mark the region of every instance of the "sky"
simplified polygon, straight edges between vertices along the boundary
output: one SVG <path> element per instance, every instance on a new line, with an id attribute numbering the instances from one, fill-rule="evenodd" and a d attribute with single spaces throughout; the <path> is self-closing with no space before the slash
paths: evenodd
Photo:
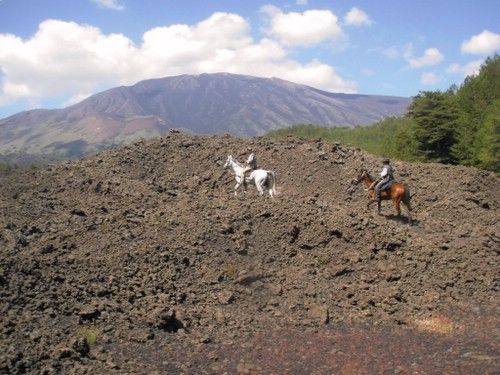
<path id="1" fill-rule="evenodd" d="M 24 110 L 39 108 L 62 108 L 76 103 L 91 95 L 116 86 L 132 85 L 142 80 L 177 75 L 225 72 L 263 77 L 275 77 L 333 92 L 411 97 L 422 91 L 446 90 L 453 84 L 460 85 L 467 75 L 476 74 L 486 58 L 500 52 L 500 0 L 361 0 L 357 1 L 331 0 L 181 0 L 0 0 L 0 119 Z"/>

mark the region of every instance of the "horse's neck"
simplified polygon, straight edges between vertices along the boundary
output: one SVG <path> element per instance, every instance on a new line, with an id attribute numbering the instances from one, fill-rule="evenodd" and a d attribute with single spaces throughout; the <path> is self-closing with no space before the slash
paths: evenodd
<path id="1" fill-rule="evenodd" d="M 232 168 L 235 173 L 238 174 L 243 168 L 237 161 L 233 160 L 232 161 Z"/>
<path id="2" fill-rule="evenodd" d="M 364 184 L 368 187 L 371 186 L 371 185 L 373 182 L 374 181 L 371 176 L 368 175 L 363 178 L 363 180 Z"/>

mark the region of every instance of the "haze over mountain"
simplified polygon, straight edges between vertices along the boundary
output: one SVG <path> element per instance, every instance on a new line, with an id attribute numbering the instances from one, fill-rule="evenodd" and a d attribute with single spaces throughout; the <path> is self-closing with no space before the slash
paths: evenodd
<path id="1" fill-rule="evenodd" d="M 224 73 L 213 74 L 185 75 L 142 81 L 132 86 L 114 88 L 92 96 L 79 103 L 66 108 L 53 110 L 39 109 L 21 112 L 0 121 L 0 158 L 7 160 L 28 160 L 46 155 L 64 157 L 75 157 L 143 137 L 147 138 L 164 134 L 170 129 L 175 128 L 198 134 L 228 133 L 241 136 L 263 135 L 268 131 L 301 123 L 322 125 L 331 127 L 365 125 L 371 124 L 389 116 L 403 115 L 411 99 L 398 97 L 331 93 L 275 78 L 262 78 Z"/>

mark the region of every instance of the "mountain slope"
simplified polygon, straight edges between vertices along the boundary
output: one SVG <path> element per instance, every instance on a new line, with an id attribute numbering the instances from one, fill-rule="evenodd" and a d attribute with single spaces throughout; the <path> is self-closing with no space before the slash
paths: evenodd
<path id="1" fill-rule="evenodd" d="M 27 154 L 60 154 L 64 156 L 77 156 L 116 144 L 123 144 L 133 139 L 162 135 L 170 128 L 180 128 L 199 134 L 230 133 L 236 135 L 250 136 L 261 135 L 272 130 L 300 123 L 310 123 L 328 126 L 350 126 L 371 124 L 387 116 L 402 115 L 409 102 L 408 98 L 361 95 L 335 94 L 277 79 L 269 79 L 223 73 L 218 74 L 186 75 L 143 81 L 129 87 L 119 87 L 94 95 L 75 105 L 59 110 L 35 110 L 20 113 L 0 121 L 0 154 L 16 153 Z"/>

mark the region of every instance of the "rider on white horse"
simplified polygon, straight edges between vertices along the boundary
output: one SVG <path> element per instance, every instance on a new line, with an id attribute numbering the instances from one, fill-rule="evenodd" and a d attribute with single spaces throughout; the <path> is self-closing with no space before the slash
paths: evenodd
<path id="1" fill-rule="evenodd" d="M 272 199 L 276 194 L 276 176 L 274 172 L 270 170 L 256 169 L 252 169 L 251 167 L 256 165 L 255 154 L 247 159 L 247 164 L 245 165 L 240 164 L 232 155 L 229 155 L 223 167 L 225 169 L 230 167 L 235 175 L 236 183 L 234 190 L 235 195 L 237 195 L 237 191 L 246 179 L 245 177 L 245 172 L 251 171 L 247 181 L 254 183 L 258 191 L 259 195 L 263 195 L 266 189 Z"/>

